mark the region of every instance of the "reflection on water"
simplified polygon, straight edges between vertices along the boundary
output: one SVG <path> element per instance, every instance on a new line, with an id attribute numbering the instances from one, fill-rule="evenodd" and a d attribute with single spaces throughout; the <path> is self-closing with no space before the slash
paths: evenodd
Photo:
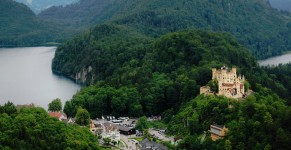
<path id="1" fill-rule="evenodd" d="M 81 86 L 66 78 L 53 74 L 51 70 L 51 62 L 53 58 L 56 48 L 54 47 L 30 47 L 26 48 L 4 48 L 0 49 L 0 104 L 3 104 L 9 100 L 16 104 L 28 104 L 33 103 L 42 107 L 47 108 L 48 103 L 52 100 L 56 98 L 61 98 L 63 102 L 70 99 L 81 87 Z"/>
<path id="2" fill-rule="evenodd" d="M 280 64 L 284 64 L 291 63 L 291 53 L 289 53 L 284 55 L 283 55 L 269 58 L 261 61 L 259 61 L 259 63 L 261 66 L 274 65 L 276 66 Z"/>

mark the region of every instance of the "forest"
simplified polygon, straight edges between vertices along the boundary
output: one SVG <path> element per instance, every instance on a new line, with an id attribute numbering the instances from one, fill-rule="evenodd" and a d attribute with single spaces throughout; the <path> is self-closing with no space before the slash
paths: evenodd
<path id="1" fill-rule="evenodd" d="M 82 90 L 74 96 L 71 102 L 67 102 L 65 109 L 66 114 L 67 106 L 74 112 L 78 106 L 86 107 L 90 113 L 92 109 L 99 110 L 99 112 L 93 111 L 91 115 L 99 117 L 103 114 L 131 115 L 132 108 L 139 109 L 135 115 L 147 114 L 145 115 L 158 115 L 170 108 L 176 108 L 182 103 L 188 101 L 199 93 L 199 85 L 205 85 L 211 78 L 211 67 L 219 67 L 223 65 L 238 66 L 245 70 L 257 65 L 254 59 L 245 47 L 244 49 L 231 35 L 224 33 L 216 33 L 204 31 L 188 30 L 179 32 L 167 34 L 156 41 L 151 42 L 146 40 L 136 40 L 134 36 L 129 36 L 132 38 L 124 38 L 120 41 L 115 40 L 110 51 L 107 49 L 108 44 L 102 45 L 93 53 L 100 54 L 98 58 L 93 55 L 87 59 L 92 61 L 91 65 L 94 70 L 87 76 L 88 79 L 95 79 L 89 82 L 97 83 Z M 122 29 L 110 25 L 102 27 L 110 30 L 105 32 L 110 34 L 106 37 L 114 37 L 124 32 Z M 70 59 L 71 56 L 63 53 L 56 53 L 56 55 L 62 55 L 63 60 Z M 57 68 L 63 61 L 54 60 L 52 68 Z M 73 47 L 79 42 L 73 41 L 69 43 Z M 135 42 L 138 44 L 131 47 L 129 45 Z M 81 38 L 93 37 L 92 34 Z M 81 60 L 74 60 L 81 65 Z M 87 55 L 83 56 L 79 56 L 76 58 L 83 58 Z M 75 113 L 67 113 L 73 116 Z M 89 39 L 85 41 L 91 42 Z M 135 105 L 133 107 L 128 104 Z M 107 108 L 101 110 L 99 108 Z M 95 35 L 102 35 L 100 33 Z M 140 41 L 146 42 L 145 44 Z M 98 46 L 98 43 L 94 43 Z"/>
<path id="2" fill-rule="evenodd" d="M 14 35 L 8 36 L 0 33 L 0 43 L 10 45 L 25 45 L 33 43 L 43 43 L 50 41 L 61 42 L 68 37 L 72 38 L 59 46 L 52 63 L 53 73 L 62 74 L 87 86 L 75 94 L 71 100 L 65 103 L 64 112 L 71 117 L 76 116 L 78 110 L 88 111 L 91 118 L 99 118 L 104 115 L 140 117 L 145 116 L 162 115 L 163 123 L 167 125 L 167 133 L 183 140 L 178 145 L 178 149 L 287 149 L 291 140 L 289 136 L 291 132 L 289 124 L 291 120 L 291 95 L 290 64 L 285 65 L 260 67 L 256 60 L 280 54 L 285 51 L 290 50 L 291 44 L 289 40 L 291 36 L 291 15 L 287 12 L 282 13 L 271 8 L 269 4 L 262 0 L 236 0 L 232 1 L 212 0 L 205 1 L 183 0 L 176 1 L 172 0 L 133 0 L 111 1 L 97 8 L 107 10 L 103 13 L 97 12 L 93 18 L 85 13 L 79 5 L 85 4 L 84 0 L 79 3 L 64 7 L 54 7 L 36 16 L 23 5 L 14 4 L 27 12 L 28 19 L 35 20 L 34 26 L 26 25 L 41 33 L 43 20 L 53 27 L 45 30 L 50 34 L 41 34 L 49 37 L 40 38 L 37 33 L 30 33 L 31 28 L 23 32 L 23 41 L 16 39 L 11 41 Z M 66 124 L 49 117 L 43 108 L 24 108 L 17 111 L 13 104 L 9 102 L 0 108 L 0 149 L 35 149 L 99 149 L 96 139 L 86 128 Z M 211 68 L 225 66 L 232 67 L 238 67 L 238 74 L 244 74 L 254 93 L 241 102 L 223 97 L 199 95 L 199 88 L 211 81 Z M 214 122 L 228 126 L 229 132 L 224 139 L 214 142 L 207 138 L 201 141 L 203 135 Z M 73 9 L 81 16 L 77 17 L 72 13 L 66 20 L 66 12 Z M 87 30 L 77 36 L 73 36 L 88 27 L 100 24 Z M 15 7 L 8 3 L 3 8 L 10 10 Z M 26 41 L 27 32 L 33 37 Z M 95 1 L 85 0 L 90 3 L 93 8 Z M 21 33 L 11 27 L 15 34 Z M 56 18 L 54 12 L 61 13 Z M 83 21 L 81 15 L 86 15 Z M 110 5 L 112 9 L 105 9 Z M 54 32 L 60 35 L 55 37 Z M 0 22 L 1 27 L 6 26 Z M 41 41 L 35 42 L 34 38 Z M 11 16 L 18 14 L 14 12 Z M 5 39 L 4 35 L 10 40 Z"/>
<path id="3" fill-rule="evenodd" d="M 86 108 L 92 118 L 99 118 L 103 115 L 126 116 L 140 117 L 144 115 L 149 116 L 162 115 L 163 121 L 168 127 L 168 134 L 183 139 L 177 147 L 183 149 L 225 149 L 225 145 L 234 149 L 284 149 L 288 147 L 290 129 L 288 125 L 291 110 L 290 105 L 290 65 L 281 65 L 277 67 L 260 67 L 248 49 L 244 48 L 234 37 L 227 33 L 220 33 L 197 30 L 186 30 L 167 34 L 157 39 L 136 40 L 143 37 L 138 34 L 128 33 L 136 36 L 131 36 L 120 41 L 116 40 L 109 51 L 108 44 L 102 45 L 105 40 L 102 35 L 106 34 L 108 38 L 114 38 L 125 32 L 123 26 L 109 25 L 103 25 L 101 30 L 92 30 L 84 35 L 66 43 L 66 47 L 71 47 L 70 51 L 78 45 L 80 38 L 95 38 L 102 42 L 92 42 L 92 40 L 82 40 L 90 43 L 98 56 L 91 55 L 90 59 L 93 70 L 88 78 L 94 84 L 82 89 L 71 100 L 66 102 L 64 110 L 69 116 L 74 116 L 78 107 Z M 224 65 L 238 67 L 238 74 L 244 74 L 255 93 L 241 102 L 223 97 L 199 96 L 199 87 L 208 83 L 211 79 L 211 67 L 219 68 Z M 230 131 L 225 139 L 213 143 L 208 137 L 201 145 L 200 142 L 203 131 L 207 131 L 213 122 L 226 125 Z M 69 59 L 71 56 L 58 53 L 62 55 L 63 60 Z M 54 60 L 55 66 L 65 62 Z M 82 58 L 82 50 L 77 58 Z M 188 125 L 185 125 L 185 120 L 188 120 Z M 96 74 L 94 68 L 98 68 Z"/>
<path id="4" fill-rule="evenodd" d="M 235 36 L 241 44 L 248 48 L 256 58 L 261 59 L 281 54 L 291 49 L 291 44 L 289 40 L 291 35 L 290 13 L 277 11 L 271 7 L 268 1 L 262 0 L 237 0 L 233 1 L 217 0 L 200 1 L 192 0 L 182 0 L 178 1 L 170 0 L 164 0 L 160 1 L 152 0 L 148 1 L 138 0 L 81 0 L 80 2 L 63 7 L 63 6 L 52 7 L 36 15 L 26 6 L 10 0 L 2 0 L 1 6 L 0 27 L 0 43 L 2 46 L 26 46 L 55 44 L 62 43 L 80 33 L 84 32 L 88 32 L 89 28 L 95 28 L 96 25 L 100 25 L 105 23 L 121 25 L 150 38 L 158 38 L 166 33 L 178 31 L 186 29 L 199 29 L 220 32 L 228 32 Z"/>
<path id="5" fill-rule="evenodd" d="M 9 102 L 0 107 L 0 149 L 4 150 L 17 149 L 27 150 L 31 149 L 64 150 L 79 149 L 96 150 L 101 149 L 98 144 L 97 138 L 91 133 L 87 127 L 81 127 L 78 125 L 69 124 L 62 122 L 55 118 L 50 117 L 46 111 L 42 108 L 37 107 L 29 108 L 23 108 L 17 109 L 13 103 Z"/>
<path id="6" fill-rule="evenodd" d="M 109 23 L 113 23 L 126 26 L 147 36 L 157 38 L 166 33 L 192 28 L 222 32 L 228 32 L 235 36 L 241 44 L 250 49 L 255 57 L 261 59 L 281 54 L 291 48 L 289 41 L 284 39 L 289 39 L 291 35 L 290 24 L 291 20 L 288 12 L 283 13 L 276 10 L 271 7 L 268 1 L 258 0 L 237 0 L 233 1 L 217 0 L 202 1 L 192 0 L 182 0 L 178 1 L 172 0 L 152 0 L 148 1 L 138 0 L 122 0 L 118 1 L 114 0 L 107 1 L 99 0 L 95 1 L 91 0 L 81 0 L 80 2 L 63 8 L 54 7 L 43 12 L 39 16 L 43 19 L 48 21 L 53 20 L 57 23 L 66 24 L 71 27 L 93 27 L 97 24 Z M 94 10 L 99 10 L 92 13 L 88 13 Z"/>
<path id="7" fill-rule="evenodd" d="M 184 139 L 178 145 L 179 149 L 216 149 L 220 150 L 227 149 L 247 150 L 258 149 L 270 150 L 273 149 L 289 149 L 291 138 L 289 137 L 291 129 L 289 123 L 291 120 L 290 114 L 291 110 L 290 106 L 287 106 L 284 100 L 279 98 L 278 96 L 270 90 L 259 85 L 256 85 L 257 89 L 255 93 L 242 101 L 239 101 L 222 97 L 200 95 L 185 105 L 181 107 L 181 109 L 169 123 L 168 128 L 168 133 Z M 220 125 L 225 125 L 228 129 L 226 137 L 215 142 L 211 140 L 209 132 L 204 140 L 201 138 L 205 131 L 207 131 L 214 122 Z"/>

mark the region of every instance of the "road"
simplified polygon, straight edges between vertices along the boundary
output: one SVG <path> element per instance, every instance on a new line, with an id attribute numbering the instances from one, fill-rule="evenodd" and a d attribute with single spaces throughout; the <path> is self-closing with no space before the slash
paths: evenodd
<path id="1" fill-rule="evenodd" d="M 167 141 L 174 142 L 174 138 L 172 137 L 168 137 L 164 134 L 161 134 L 157 131 L 152 129 L 150 129 L 148 130 L 151 135 L 153 135 L 159 139 L 163 141 Z"/>
<path id="2" fill-rule="evenodd" d="M 121 135 L 121 140 L 125 143 L 127 144 L 127 148 L 124 150 L 136 150 L 136 143 L 137 143 L 139 142 L 133 139 L 128 139 L 134 136 L 129 136 Z"/>

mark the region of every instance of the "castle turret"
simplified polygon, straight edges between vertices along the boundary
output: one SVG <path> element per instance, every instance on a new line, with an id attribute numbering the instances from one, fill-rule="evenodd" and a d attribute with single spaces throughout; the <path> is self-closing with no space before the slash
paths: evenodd
<path id="1" fill-rule="evenodd" d="M 212 80 L 216 79 L 217 77 L 216 78 L 216 73 L 217 69 L 216 68 L 212 68 Z"/>

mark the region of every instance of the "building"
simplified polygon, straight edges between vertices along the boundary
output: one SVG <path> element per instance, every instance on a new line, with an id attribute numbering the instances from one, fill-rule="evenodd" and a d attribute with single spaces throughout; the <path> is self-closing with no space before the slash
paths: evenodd
<path id="1" fill-rule="evenodd" d="M 134 128 L 130 128 L 122 126 L 118 126 L 118 128 L 120 132 L 120 134 L 127 135 L 131 135 L 136 134 L 136 130 Z"/>
<path id="2" fill-rule="evenodd" d="M 103 139 L 106 138 L 110 138 L 112 142 L 113 141 L 116 141 L 118 144 L 120 140 L 120 133 L 118 129 L 118 125 L 116 125 L 109 123 L 103 123 L 102 126 L 103 131 L 102 134 L 101 133 Z"/>
<path id="3" fill-rule="evenodd" d="M 161 144 L 157 143 L 153 141 L 151 141 L 146 138 L 147 139 L 145 139 L 137 144 L 137 149 L 140 150 L 167 150 L 169 149 L 165 146 Z"/>
<path id="4" fill-rule="evenodd" d="M 95 123 L 91 120 L 90 123 L 90 131 L 94 134 L 98 135 L 102 134 L 103 131 L 102 126 L 101 124 Z"/>
<path id="5" fill-rule="evenodd" d="M 35 104 L 33 103 L 29 104 L 21 105 L 16 105 L 16 109 L 19 110 L 22 108 L 34 108 L 35 106 Z"/>
<path id="6" fill-rule="evenodd" d="M 214 92 L 212 92 L 209 86 L 203 86 L 201 87 L 200 88 L 200 94 L 214 95 Z"/>
<path id="7" fill-rule="evenodd" d="M 235 67 L 230 70 L 226 67 L 225 66 L 218 70 L 216 68 L 212 68 L 212 79 L 213 81 L 217 81 L 218 85 L 218 93 L 215 93 L 216 94 L 225 96 L 229 98 L 242 98 L 244 97 L 246 92 L 245 91 L 244 85 L 245 81 L 245 77 L 240 75 L 237 75 L 237 70 Z M 212 92 L 208 86 L 204 86 L 200 88 L 200 94 L 210 94 L 214 93 L 213 90 Z"/>
<path id="8" fill-rule="evenodd" d="M 215 125 L 211 125 L 210 128 L 209 132 L 211 133 L 211 138 L 214 142 L 215 141 L 218 139 L 223 138 L 226 134 L 228 130 L 224 125 L 220 125 L 214 124 Z"/>
<path id="9" fill-rule="evenodd" d="M 61 112 L 49 112 L 49 116 L 57 118 L 59 121 L 67 120 L 67 117 L 65 113 Z"/>

